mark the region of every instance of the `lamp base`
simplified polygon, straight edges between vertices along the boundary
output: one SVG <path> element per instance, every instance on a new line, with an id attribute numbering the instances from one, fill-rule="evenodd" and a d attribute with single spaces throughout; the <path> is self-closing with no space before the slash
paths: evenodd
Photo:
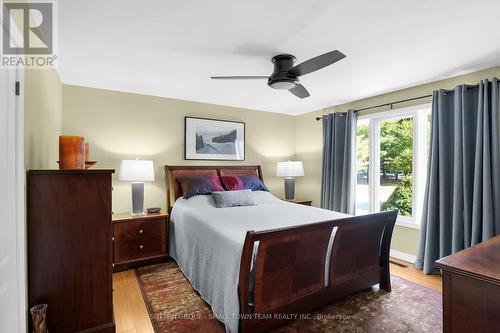
<path id="1" fill-rule="evenodd" d="M 285 193 L 285 199 L 288 200 L 293 200 L 295 196 L 295 179 L 292 177 L 288 177 L 284 179 Z"/>
<path id="2" fill-rule="evenodd" d="M 140 182 L 135 182 L 131 184 L 132 188 L 132 208 L 133 206 L 132 213 L 134 215 L 143 215 L 144 213 L 144 183 Z"/>

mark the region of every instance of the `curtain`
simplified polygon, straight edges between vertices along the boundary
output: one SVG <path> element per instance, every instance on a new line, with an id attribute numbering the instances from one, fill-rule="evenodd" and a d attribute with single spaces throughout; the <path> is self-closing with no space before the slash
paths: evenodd
<path id="1" fill-rule="evenodd" d="M 499 107 L 499 80 L 484 80 L 476 86 L 461 85 L 450 91 L 441 90 L 433 92 L 431 132 L 427 179 L 416 267 L 424 270 L 425 274 L 437 273 L 434 264 L 436 260 L 486 240 L 500 233 L 500 170 Z"/>
<path id="2" fill-rule="evenodd" d="M 355 202 L 354 197 L 355 193 L 355 158 L 356 128 L 357 118 L 353 109 L 343 113 L 332 113 L 323 116 L 323 148 L 322 169 L 321 192 L 321 207 L 327 209 L 345 213 L 354 214 L 355 206 Z"/>

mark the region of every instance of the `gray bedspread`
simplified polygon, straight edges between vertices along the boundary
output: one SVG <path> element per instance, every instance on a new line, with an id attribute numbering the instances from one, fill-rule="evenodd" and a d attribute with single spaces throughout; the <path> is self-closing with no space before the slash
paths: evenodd
<path id="1" fill-rule="evenodd" d="M 248 230 L 260 231 L 284 227 L 301 225 L 347 217 L 348 215 L 317 208 L 290 203 L 280 200 L 268 192 L 257 191 L 253 193 L 257 205 L 253 206 L 222 208 L 216 208 L 213 197 L 209 195 L 202 195 L 193 197 L 187 200 L 179 198 L 174 205 L 170 220 L 169 252 L 190 282 L 194 289 L 198 291 L 203 299 L 211 305 L 213 311 L 224 324 L 227 332 L 234 333 L 238 331 L 238 320 L 239 308 L 237 286 L 238 286 L 240 261 L 245 235 Z"/>

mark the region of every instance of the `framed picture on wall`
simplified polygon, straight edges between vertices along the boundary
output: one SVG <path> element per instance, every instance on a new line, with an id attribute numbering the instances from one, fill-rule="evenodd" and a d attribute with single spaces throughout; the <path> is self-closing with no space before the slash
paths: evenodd
<path id="1" fill-rule="evenodd" d="M 185 117 L 185 127 L 184 150 L 185 154 L 184 158 L 187 160 L 245 160 L 245 123 L 240 122 L 191 117 Z"/>

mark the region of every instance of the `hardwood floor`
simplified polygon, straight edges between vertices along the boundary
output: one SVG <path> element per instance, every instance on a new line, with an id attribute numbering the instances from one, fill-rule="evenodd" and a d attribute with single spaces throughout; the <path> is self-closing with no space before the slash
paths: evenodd
<path id="1" fill-rule="evenodd" d="M 113 295 L 116 329 L 116 333 L 155 333 L 149 319 L 148 313 L 141 294 L 135 274 L 134 270 L 129 270 L 113 274 L 113 285 L 114 291 Z M 441 276 L 431 275 L 424 275 L 421 271 L 414 268 L 412 264 L 397 259 L 391 258 L 392 261 L 408 266 L 404 268 L 391 263 L 391 274 L 435 290 L 441 292 Z"/>
<path id="2" fill-rule="evenodd" d="M 417 269 L 410 263 L 400 260 L 393 258 L 390 260 L 408 266 L 405 268 L 401 267 L 392 263 L 390 268 L 391 274 L 423 286 L 437 291 L 442 293 L 442 279 L 440 275 L 425 275 L 422 271 Z"/>
<path id="3" fill-rule="evenodd" d="M 116 333 L 154 333 L 154 331 L 136 278 L 134 270 L 129 270 L 113 274 L 113 288 L 114 316 L 116 328 Z"/>

